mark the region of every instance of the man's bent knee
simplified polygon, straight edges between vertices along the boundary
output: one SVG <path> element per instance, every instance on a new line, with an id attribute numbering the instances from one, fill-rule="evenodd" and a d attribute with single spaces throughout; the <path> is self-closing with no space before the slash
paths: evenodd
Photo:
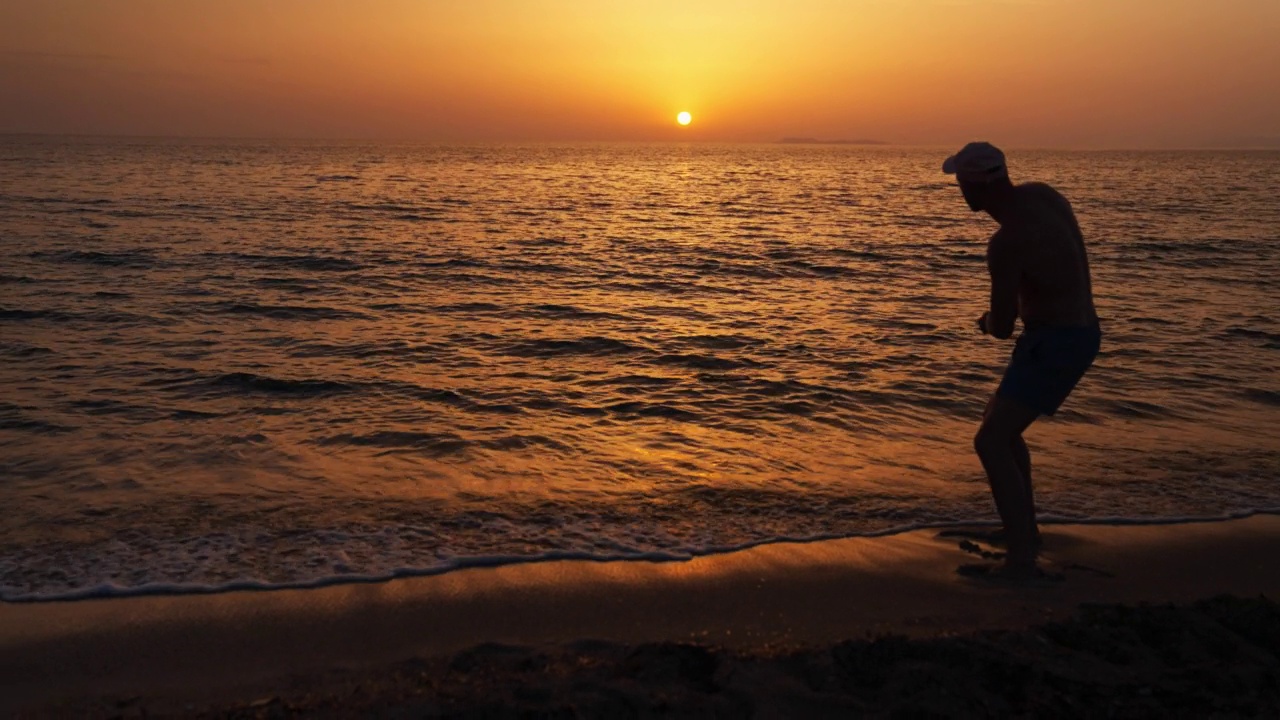
<path id="1" fill-rule="evenodd" d="M 982 415 L 982 420 L 985 422 L 992 412 L 996 402 L 997 396 L 992 393 L 985 406 Z"/>
<path id="2" fill-rule="evenodd" d="M 1038 412 L 1018 401 L 1001 397 L 997 395 L 992 397 L 974 441 L 975 449 L 981 453 L 984 446 L 996 447 L 1001 451 L 1011 447 L 1038 416 Z"/>
<path id="3" fill-rule="evenodd" d="M 995 430 L 984 424 L 975 435 L 973 441 L 974 450 L 980 456 L 988 456 L 994 453 L 1011 452 L 1011 438 L 1004 433 Z"/>

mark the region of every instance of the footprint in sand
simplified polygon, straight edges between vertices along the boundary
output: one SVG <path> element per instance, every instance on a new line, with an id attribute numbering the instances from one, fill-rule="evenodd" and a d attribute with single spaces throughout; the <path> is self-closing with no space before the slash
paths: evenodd
<path id="1" fill-rule="evenodd" d="M 967 540 L 961 540 L 958 545 L 961 550 L 978 556 L 988 560 L 999 560 L 1005 557 L 1006 553 L 1002 552 L 986 550 L 974 542 Z"/>

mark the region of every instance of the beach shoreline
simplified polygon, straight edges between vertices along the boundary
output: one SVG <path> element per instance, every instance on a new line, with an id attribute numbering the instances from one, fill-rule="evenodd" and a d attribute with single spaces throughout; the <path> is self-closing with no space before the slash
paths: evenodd
<path id="1" fill-rule="evenodd" d="M 286 688 L 310 694 L 336 671 L 354 677 L 405 662 L 457 657 L 479 647 L 570 648 L 587 640 L 627 648 L 656 643 L 750 653 L 830 647 L 843 641 L 899 634 L 922 642 L 999 630 L 1021 630 L 1071 618 L 1085 604 L 1188 603 L 1220 595 L 1280 598 L 1280 515 L 1258 515 L 1238 520 L 1161 525 L 1048 525 L 1044 563 L 1066 580 L 1038 587 L 1013 587 L 964 578 L 954 572 L 959 565 L 980 560 L 934 529 L 889 536 L 776 544 L 678 562 L 567 560 L 459 570 L 442 575 L 302 590 L 244 591 L 210 595 L 156 596 L 0 605 L 0 713 L 83 713 L 85 708 L 140 707 L 181 712 L 183 708 L 228 707 L 283 695 Z"/>

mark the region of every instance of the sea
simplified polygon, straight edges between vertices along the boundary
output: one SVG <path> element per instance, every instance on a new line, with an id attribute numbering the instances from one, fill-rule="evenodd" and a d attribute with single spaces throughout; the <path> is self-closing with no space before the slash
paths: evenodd
<path id="1" fill-rule="evenodd" d="M 971 439 L 1012 347 L 976 330 L 989 290 L 983 250 L 995 223 L 970 211 L 940 166 L 948 148 L 759 144 L 415 144 L 5 136 L 0 142 L 0 599 L 11 601 L 322 585 L 561 558 L 678 560 L 771 542 L 869 535 L 997 520 Z M 1010 150 L 1013 179 L 1047 181 L 1072 201 L 1087 241 L 1104 340 L 1098 361 L 1060 412 L 1027 430 L 1043 522 L 1137 523 L 1221 519 L 1280 509 L 1280 151 L 1107 152 Z"/>

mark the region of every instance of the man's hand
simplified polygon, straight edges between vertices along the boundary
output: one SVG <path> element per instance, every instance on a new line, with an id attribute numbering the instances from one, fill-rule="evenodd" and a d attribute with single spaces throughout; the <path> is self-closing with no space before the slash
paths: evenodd
<path id="1" fill-rule="evenodd" d="M 978 319 L 977 324 L 980 331 L 984 334 L 990 334 L 988 327 L 989 312 L 984 312 L 982 316 Z"/>
<path id="2" fill-rule="evenodd" d="M 1022 271 L 1021 246 L 1036 240 L 1019 235 L 1003 227 L 988 242 L 987 260 L 991 278 L 991 297 L 988 309 L 981 326 L 985 333 L 999 339 L 1006 339 L 1012 336 L 1019 309 L 1019 288 Z"/>

